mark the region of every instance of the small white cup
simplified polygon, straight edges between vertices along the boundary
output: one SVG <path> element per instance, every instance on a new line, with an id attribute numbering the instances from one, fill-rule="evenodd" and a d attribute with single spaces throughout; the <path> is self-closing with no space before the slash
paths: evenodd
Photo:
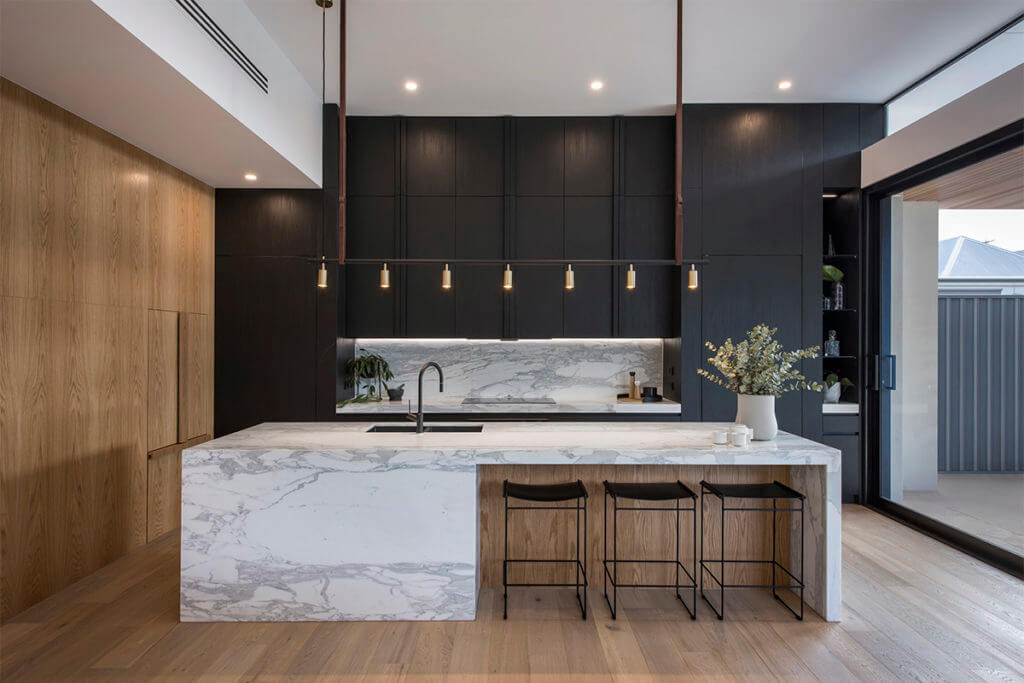
<path id="1" fill-rule="evenodd" d="M 737 430 L 730 433 L 730 440 L 733 446 L 744 447 L 748 445 L 750 439 L 746 428 L 741 431 Z"/>
<path id="2" fill-rule="evenodd" d="M 729 434 L 728 430 L 722 429 L 720 430 L 713 430 L 712 435 L 714 444 L 723 445 L 727 445 L 729 442 Z"/>

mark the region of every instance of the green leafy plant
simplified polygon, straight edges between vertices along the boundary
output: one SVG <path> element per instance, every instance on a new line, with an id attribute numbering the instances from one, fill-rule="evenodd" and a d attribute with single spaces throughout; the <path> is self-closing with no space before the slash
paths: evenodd
<path id="1" fill-rule="evenodd" d="M 359 348 L 360 355 L 349 360 L 347 366 L 348 380 L 356 389 L 356 396 L 344 403 L 363 403 L 371 400 L 380 401 L 383 393 L 388 388 L 386 382 L 394 377 L 388 363 L 381 355 L 367 352 L 364 348 Z M 366 394 L 361 393 L 362 380 L 370 380 L 366 385 Z"/>
<path id="2" fill-rule="evenodd" d="M 824 381 L 826 388 L 830 388 L 838 383 L 842 385 L 843 388 L 849 388 L 854 386 L 852 381 L 845 377 L 841 378 L 835 373 L 831 373 L 826 376 Z"/>
<path id="3" fill-rule="evenodd" d="M 707 380 L 738 394 L 779 396 L 787 392 L 800 389 L 822 392 L 824 386 L 818 382 L 808 382 L 797 366 L 800 359 L 818 358 L 819 345 L 787 352 L 774 338 L 777 328 L 770 328 L 762 322 L 746 333 L 746 339 L 736 344 L 729 337 L 719 346 L 705 341 L 705 346 L 716 354 L 707 360 L 717 370 L 718 375 L 699 367 L 697 372 Z"/>
<path id="4" fill-rule="evenodd" d="M 842 281 L 844 277 L 844 273 L 838 268 L 832 265 L 823 265 L 823 280 L 827 282 L 832 282 L 837 283 Z"/>

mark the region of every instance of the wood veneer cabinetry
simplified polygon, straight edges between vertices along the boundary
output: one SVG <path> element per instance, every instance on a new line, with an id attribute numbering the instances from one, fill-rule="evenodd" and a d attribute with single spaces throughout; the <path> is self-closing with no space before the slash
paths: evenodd
<path id="1" fill-rule="evenodd" d="M 145 542 L 151 527 L 148 522 L 150 472 L 147 454 L 158 443 L 178 440 L 176 342 L 167 330 L 178 313 L 213 315 L 213 189 L 9 81 L 0 78 L 0 540 L 0 619 L 5 620 Z M 212 423 L 209 383 L 202 406 L 207 426 Z M 160 413 L 149 415 L 148 406 L 154 398 Z"/>

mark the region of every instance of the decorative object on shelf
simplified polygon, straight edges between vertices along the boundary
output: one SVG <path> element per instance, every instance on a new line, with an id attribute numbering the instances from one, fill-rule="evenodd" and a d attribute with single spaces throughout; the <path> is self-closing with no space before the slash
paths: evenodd
<path id="1" fill-rule="evenodd" d="M 775 412 L 775 398 L 787 392 L 799 389 L 823 391 L 822 383 L 808 381 L 797 367 L 799 360 L 818 357 L 819 346 L 787 351 L 773 338 L 777 330 L 762 323 L 747 332 L 747 339 L 735 345 L 729 337 L 719 347 L 708 341 L 704 345 L 716 354 L 707 361 L 719 372 L 718 376 L 700 367 L 697 372 L 706 379 L 737 394 L 737 410 L 736 423 L 753 427 L 753 440 L 770 440 L 775 438 L 778 430 Z"/>
<path id="2" fill-rule="evenodd" d="M 383 390 L 387 389 L 386 381 L 394 378 L 394 376 L 387 362 L 381 355 L 367 352 L 364 348 L 359 348 L 360 355 L 349 360 L 347 364 L 348 377 L 349 381 L 355 389 L 355 396 L 345 403 L 354 402 L 381 401 L 383 394 Z"/>
<path id="3" fill-rule="evenodd" d="M 823 277 L 824 281 L 832 283 L 831 290 L 831 294 L 833 301 L 833 308 L 837 310 L 845 307 L 844 287 L 842 283 L 845 274 L 835 266 L 827 264 L 823 266 Z"/>
<path id="4" fill-rule="evenodd" d="M 836 330 L 829 330 L 828 334 L 828 338 L 824 343 L 824 357 L 836 357 L 840 355 L 840 346 Z"/>
<path id="5" fill-rule="evenodd" d="M 629 371 L 629 379 L 628 398 L 636 400 L 640 398 L 639 393 L 639 387 L 636 381 L 636 371 Z"/>
<path id="6" fill-rule="evenodd" d="M 835 373 L 831 373 L 826 376 L 824 381 L 826 388 L 824 394 L 824 403 L 834 404 L 839 402 L 843 389 L 854 386 L 851 380 L 845 377 L 841 378 Z"/>
<path id="7" fill-rule="evenodd" d="M 404 395 L 404 388 L 405 384 L 404 383 L 396 387 L 387 387 L 387 393 L 390 401 L 401 401 Z"/>
<path id="8" fill-rule="evenodd" d="M 823 299 L 823 311 L 828 311 L 833 310 L 832 305 L 832 298 L 826 295 Z"/>
<path id="9" fill-rule="evenodd" d="M 828 234 L 827 239 L 827 245 L 825 255 L 828 256 L 835 256 L 836 252 L 835 247 L 833 236 L 830 234 Z"/>

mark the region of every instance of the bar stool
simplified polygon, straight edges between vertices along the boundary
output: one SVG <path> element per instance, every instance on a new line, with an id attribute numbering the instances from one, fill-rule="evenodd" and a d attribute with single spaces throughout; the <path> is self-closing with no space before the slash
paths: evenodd
<path id="1" fill-rule="evenodd" d="M 724 620 L 725 588 L 770 588 L 774 598 L 799 620 L 803 620 L 804 574 L 804 517 L 805 495 L 777 481 L 767 484 L 717 484 L 701 481 L 701 567 L 700 584 L 701 596 L 711 607 L 719 620 Z M 725 515 L 725 511 L 736 512 L 772 512 L 772 560 L 741 559 L 725 560 Z M 800 577 L 796 577 L 792 572 L 776 560 L 776 521 L 778 512 L 800 512 Z M 719 499 L 721 508 L 720 560 L 704 560 L 704 499 L 706 491 Z M 771 575 L 771 584 L 726 584 L 725 564 L 770 564 L 772 568 Z M 721 611 L 717 610 L 704 593 L 704 575 L 705 571 L 719 586 Z M 752 500 L 772 500 L 772 507 L 726 507 L 725 498 Z M 789 606 L 775 591 L 779 588 L 799 590 L 800 602 L 799 613 Z M 776 567 L 790 577 L 792 583 L 776 584 Z M 719 564 L 721 578 L 716 577 L 708 565 Z M 794 501 L 788 507 L 778 507 L 778 500 Z M 800 507 L 793 507 L 798 500 Z"/>
<path id="2" fill-rule="evenodd" d="M 581 609 L 583 620 L 587 618 L 586 589 L 588 585 L 586 573 L 586 507 L 588 492 L 581 481 L 547 485 L 516 484 L 505 480 L 503 484 L 503 496 L 505 500 L 505 517 L 503 575 L 503 618 L 507 619 L 508 587 L 539 587 L 543 586 L 566 587 L 574 586 L 576 590 L 576 597 Z M 576 559 L 510 559 L 508 543 L 509 510 L 564 510 L 576 512 Z M 507 577 L 507 568 L 510 563 L 575 563 L 576 579 L 575 583 L 509 583 Z M 509 506 L 509 498 L 527 501 L 545 503 L 555 503 L 575 500 L 575 506 L 554 505 Z M 583 522 L 581 527 L 580 520 L 581 514 Z"/>
<path id="3" fill-rule="evenodd" d="M 675 595 L 692 619 L 696 619 L 696 600 L 697 582 L 696 575 L 697 548 L 696 523 L 697 495 L 679 480 L 675 482 L 653 483 L 616 483 L 604 481 L 604 530 L 603 534 L 604 556 L 603 562 L 604 576 L 604 595 L 614 620 L 617 616 L 617 588 L 675 588 Z M 619 559 L 617 552 L 617 519 L 619 511 L 658 511 L 675 513 L 675 559 Z M 617 577 L 617 566 L 619 562 L 645 564 L 672 564 L 675 570 L 675 584 L 620 584 Z M 693 562 L 693 574 L 680 561 L 680 512 L 692 512 Z M 674 501 L 674 507 L 624 507 L 619 504 L 620 499 L 635 501 Z M 613 558 L 608 560 L 607 517 L 609 495 L 613 502 Z M 680 568 L 691 581 L 681 587 L 691 589 L 693 609 L 687 606 L 680 594 Z M 680 502 L 688 498 L 691 503 L 689 507 L 681 507 Z M 613 590 L 609 600 L 607 589 L 610 578 Z"/>

